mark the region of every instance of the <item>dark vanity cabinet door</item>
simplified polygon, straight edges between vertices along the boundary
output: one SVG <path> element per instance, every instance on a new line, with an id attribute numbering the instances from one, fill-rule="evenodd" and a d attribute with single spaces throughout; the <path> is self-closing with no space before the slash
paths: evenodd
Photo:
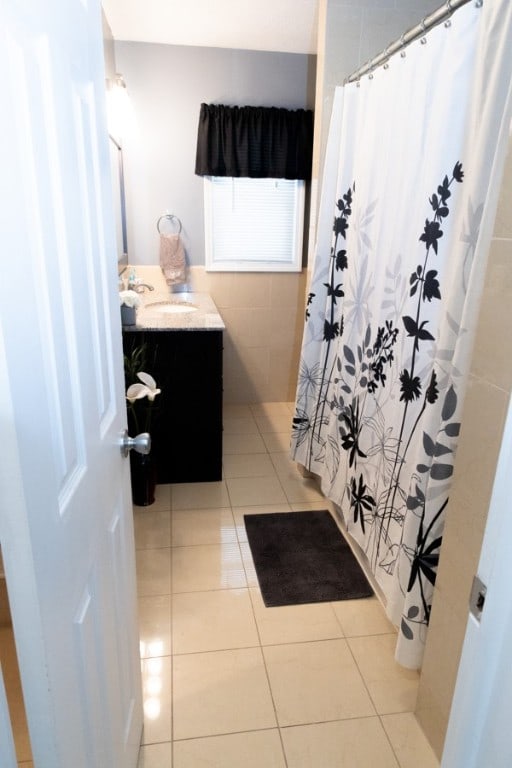
<path id="1" fill-rule="evenodd" d="M 222 331 L 174 331 L 123 331 L 123 345 L 125 354 L 129 354 L 134 345 L 146 344 L 147 372 L 153 376 L 162 392 L 156 398 L 151 428 L 152 450 L 156 466 L 158 483 L 217 481 L 222 479 Z"/>

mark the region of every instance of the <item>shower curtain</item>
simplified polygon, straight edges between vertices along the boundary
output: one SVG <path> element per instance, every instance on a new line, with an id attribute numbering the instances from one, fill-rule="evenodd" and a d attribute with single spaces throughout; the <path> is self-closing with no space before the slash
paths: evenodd
<path id="1" fill-rule="evenodd" d="M 472 339 L 508 135 L 507 95 L 512 74 L 512 12 L 506 0 L 488 0 L 483 4 L 471 2 L 370 75 L 336 90 L 324 168 L 315 260 L 307 304 L 292 437 L 291 457 L 319 477 L 324 494 L 336 504 L 348 531 L 366 555 L 367 564 L 383 593 L 388 616 L 398 628 L 396 658 L 404 667 L 420 667 L 429 618 L 461 420 L 461 410 L 470 361 Z"/>

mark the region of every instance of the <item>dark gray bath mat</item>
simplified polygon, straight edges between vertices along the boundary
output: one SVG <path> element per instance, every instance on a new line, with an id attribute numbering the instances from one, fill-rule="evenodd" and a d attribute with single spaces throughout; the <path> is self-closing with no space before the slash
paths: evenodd
<path id="1" fill-rule="evenodd" d="M 249 543 L 264 603 L 268 607 L 363 598 L 372 595 L 373 591 L 351 550 L 337 526 L 331 514 L 327 510 L 280 513 L 245 515 L 244 519 Z"/>

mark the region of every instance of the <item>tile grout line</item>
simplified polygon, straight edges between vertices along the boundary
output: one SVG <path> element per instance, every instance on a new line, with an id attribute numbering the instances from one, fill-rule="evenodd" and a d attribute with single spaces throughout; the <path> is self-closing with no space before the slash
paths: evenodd
<path id="1" fill-rule="evenodd" d="M 288 757 L 286 751 L 278 715 L 276 703 L 271 683 L 266 659 L 260 633 L 259 627 L 257 622 L 255 609 L 252 595 L 249 588 L 249 596 L 251 603 L 253 613 L 253 617 L 255 622 L 260 642 L 260 651 L 263 662 L 266 677 L 274 711 L 275 719 L 280 741 L 282 754 L 286 768 L 288 768 Z M 262 436 L 263 441 L 267 450 L 267 455 L 269 457 L 275 472 L 275 466 L 273 462 L 266 442 Z M 290 503 L 279 478 L 278 477 L 279 484 L 289 505 Z M 249 541 L 247 539 L 247 545 L 250 551 Z M 258 587 L 261 596 L 261 591 L 258 582 Z"/>
<path id="2" fill-rule="evenodd" d="M 174 735 L 174 657 L 180 655 L 175 653 L 175 647 L 173 641 L 173 626 L 174 604 L 172 560 L 173 561 L 173 549 L 178 548 L 173 546 L 172 527 L 173 511 L 190 511 L 186 510 L 173 510 L 171 487 L 171 500 L 169 512 L 171 517 L 171 542 L 169 547 L 149 547 L 148 550 L 168 548 L 170 561 L 169 582 L 170 610 L 170 645 L 171 667 L 171 739 L 170 743 L 172 756 L 174 762 L 174 747 L 177 741 L 192 741 L 196 739 L 209 738 L 239 734 L 250 732 L 278 730 L 283 758 L 287 767 L 288 762 L 283 739 L 283 730 L 290 728 L 330 722 L 341 722 L 348 720 L 362 718 L 343 718 L 339 720 L 319 720 L 314 723 L 292 724 L 285 726 L 280 726 L 265 655 L 265 647 L 262 642 L 262 637 L 256 616 L 255 604 L 252 589 L 259 589 L 259 584 L 252 588 L 249 583 L 247 565 L 242 553 L 242 544 L 248 546 L 248 542 L 241 542 L 236 518 L 228 485 L 223 471 L 223 481 L 227 494 L 235 538 L 232 544 L 236 541 L 245 578 L 245 587 L 235 587 L 231 589 L 245 589 L 249 594 L 252 616 L 256 630 L 258 641 L 258 645 L 248 647 L 259 648 L 264 667 L 275 718 L 276 725 L 271 728 L 261 728 L 238 731 L 230 731 L 225 734 L 214 734 L 188 738 L 184 740 L 175 740 Z M 399 768 L 401 768 L 401 763 L 386 729 L 382 718 L 388 713 L 379 714 L 378 710 L 348 639 L 370 636 L 364 633 L 347 637 L 342 624 L 331 602 L 329 604 L 335 617 L 336 625 L 340 629 L 342 637 L 332 639 L 343 639 L 347 646 L 351 657 L 374 709 L 374 714 L 363 716 L 368 719 L 378 717 L 380 726 L 384 731 L 386 739 Z M 280 486 L 284 493 L 286 500 L 286 504 L 291 510 L 299 504 L 290 501 L 284 489 L 282 479 L 276 468 L 262 433 L 260 432 L 260 436 L 264 441 L 266 450 L 265 454 L 269 457 Z M 251 505 L 243 504 L 238 506 L 249 508 L 253 506 L 273 506 L 266 504 Z M 205 592 L 225 592 L 225 589 L 198 590 Z M 407 710 L 388 714 L 409 714 L 411 710 Z M 231 648 L 222 648 L 223 651 L 238 650 L 238 645 Z M 319 642 L 312 639 L 303 641 L 300 643 Z M 197 590 L 192 591 L 177 594 L 194 594 Z M 155 597 L 158 595 L 141 595 L 138 597 Z M 386 635 L 392 633 L 378 632 L 377 635 Z M 273 453 L 285 453 L 285 451 L 278 451 L 274 450 Z M 186 546 L 208 546 L 191 544 Z M 278 646 L 282 643 L 274 643 L 270 645 Z M 304 501 L 309 507 L 310 502 Z M 198 651 L 194 653 L 203 653 L 203 651 Z M 155 743 L 168 743 L 166 742 L 151 742 Z M 321 638 L 327 640 L 330 638 Z"/>
<path id="3" fill-rule="evenodd" d="M 250 587 L 248 586 L 249 597 L 251 605 L 253 617 L 259 641 L 259 648 L 264 668 L 269 692 L 272 703 L 276 725 L 276 727 L 279 737 L 283 757 L 286 768 L 288 768 L 288 761 L 282 736 L 275 699 L 272 688 L 263 646 L 260 631 L 256 617 L 255 609 Z"/>
<path id="4" fill-rule="evenodd" d="M 376 705 L 367 684 L 364 676 L 360 668 L 356 658 L 348 641 L 348 638 L 346 638 L 346 644 L 349 652 L 352 658 L 366 690 L 373 706 L 375 711 L 375 715 L 379 717 L 379 713 L 378 713 Z"/>
<path id="5" fill-rule="evenodd" d="M 382 720 L 382 715 L 378 714 L 379 721 L 384 732 L 387 741 L 396 760 L 398 767 L 402 768 L 402 764 L 396 751 L 391 740 Z"/>

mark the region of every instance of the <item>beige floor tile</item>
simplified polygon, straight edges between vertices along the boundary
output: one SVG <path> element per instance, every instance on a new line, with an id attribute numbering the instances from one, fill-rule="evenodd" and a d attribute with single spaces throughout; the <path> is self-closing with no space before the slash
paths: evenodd
<path id="1" fill-rule="evenodd" d="M 289 412 L 288 403 L 282 402 L 264 402 L 262 403 L 255 403 L 250 405 L 251 412 L 255 417 L 262 417 L 266 416 L 270 417 L 275 416 L 287 416 Z"/>
<path id="2" fill-rule="evenodd" d="M 278 729 L 253 732 L 248 732 L 175 742 L 174 749 L 174 768 L 197 768 L 201 766 L 213 768 L 286 768 Z"/>
<path id="3" fill-rule="evenodd" d="M 155 510 L 151 507 L 136 507 L 135 505 L 133 514 L 136 549 L 149 549 L 167 547 L 171 546 L 171 516 L 170 509 L 162 510 Z"/>
<path id="4" fill-rule="evenodd" d="M 419 679 L 418 671 L 404 669 L 394 661 L 394 653 L 396 642 L 396 634 L 386 634 L 365 637 L 351 638 L 347 640 L 378 713 L 385 714 L 414 711 Z"/>
<path id="5" fill-rule="evenodd" d="M 174 653 L 179 654 L 259 646 L 259 639 L 248 589 L 238 589 L 176 594 L 173 598 L 173 619 L 172 632 Z"/>
<path id="6" fill-rule="evenodd" d="M 252 405 L 251 410 L 254 418 L 261 432 L 290 432 L 292 424 L 292 418 L 287 404 L 282 402 L 270 402 L 268 403 L 261 403 Z"/>
<path id="7" fill-rule="evenodd" d="M 194 546 L 190 547 L 177 547 L 172 549 L 172 585 L 173 593 L 206 591 L 210 590 L 243 588 L 247 585 L 239 544 L 228 543 L 224 544 Z"/>
<path id="8" fill-rule="evenodd" d="M 280 480 L 287 499 L 290 504 L 304 502 L 324 501 L 324 497 L 316 480 L 303 478 L 295 478 L 282 477 Z"/>
<path id="9" fill-rule="evenodd" d="M 223 418 L 243 418 L 252 417 L 252 411 L 250 405 L 238 404 L 234 404 L 231 403 L 223 405 Z"/>
<path id="10" fill-rule="evenodd" d="M 265 454 L 267 449 L 262 437 L 258 434 L 227 434 L 223 436 L 223 451 L 224 455 L 238 454 L 245 453 L 245 454 L 260 453 Z"/>
<path id="11" fill-rule="evenodd" d="M 136 555 L 137 591 L 139 597 L 150 595 L 163 595 L 170 594 L 171 588 L 171 548 L 162 548 L 160 549 L 151 549 L 137 550 Z"/>
<path id="12" fill-rule="evenodd" d="M 138 617 L 141 658 L 164 656 L 170 655 L 172 650 L 171 641 L 171 599 L 170 595 L 145 596 L 138 599 Z"/>
<path id="13" fill-rule="evenodd" d="M 345 640 L 331 640 L 263 647 L 264 655 L 277 714 L 279 725 L 286 726 L 374 715 L 375 710 Z"/>
<path id="14" fill-rule="evenodd" d="M 138 507 L 134 504 L 134 509 L 147 510 L 167 510 L 171 508 L 171 484 L 157 484 L 155 490 L 155 500 L 153 504 L 148 507 Z"/>
<path id="15" fill-rule="evenodd" d="M 258 434 L 259 432 L 257 424 L 255 420 L 251 415 L 243 417 L 231 417 L 224 414 L 223 419 L 223 429 L 224 435 L 231 434 Z"/>
<path id="16" fill-rule="evenodd" d="M 177 510 L 172 513 L 172 546 L 189 546 L 203 544 L 212 544 L 238 541 L 232 513 L 230 507 L 224 507 L 219 509 L 197 509 Z"/>
<path id="17" fill-rule="evenodd" d="M 270 454 L 271 461 L 279 477 L 294 479 L 302 479 L 297 463 L 291 458 L 288 451 L 283 451 L 279 452 L 274 452 Z"/>
<path id="18" fill-rule="evenodd" d="M 281 435 L 290 435 L 292 430 L 293 422 L 292 414 L 288 413 L 282 416 L 277 415 L 273 415 L 265 417 L 255 417 L 258 428 L 262 435 L 268 434 Z"/>
<path id="19" fill-rule="evenodd" d="M 175 510 L 210 508 L 221 508 L 229 506 L 230 502 L 226 486 L 224 481 L 207 483 L 194 483 L 176 484 L 172 486 L 171 495 L 172 509 Z"/>
<path id="20" fill-rule="evenodd" d="M 241 553 L 247 582 L 247 586 L 251 588 L 256 587 L 260 588 L 250 548 L 248 542 L 242 542 L 239 544 Z"/>
<path id="21" fill-rule="evenodd" d="M 328 510 L 335 517 L 332 504 L 328 499 L 322 497 L 322 498 L 316 501 L 312 502 L 293 502 L 289 504 L 293 512 L 294 511 Z"/>
<path id="22" fill-rule="evenodd" d="M 290 436 L 290 431 L 278 433 L 269 432 L 261 434 L 266 448 L 269 453 L 278 452 L 285 452 L 289 451 L 291 439 Z"/>
<path id="23" fill-rule="evenodd" d="M 279 481 L 275 474 L 272 476 L 257 478 L 234 478 L 226 480 L 231 501 L 231 506 L 244 506 L 257 505 L 280 504 L 287 503 L 287 499 Z"/>
<path id="24" fill-rule="evenodd" d="M 171 728 L 172 714 L 172 664 L 170 656 L 146 659 L 141 662 L 143 697 L 144 721 L 142 744 L 151 744 L 157 742 L 166 742 L 171 740 L 172 736 Z"/>
<path id="25" fill-rule="evenodd" d="M 174 656 L 173 712 L 174 720 L 174 739 L 182 739 L 277 727 L 261 650 L 254 648 Z"/>
<path id="26" fill-rule="evenodd" d="M 294 606 L 274 607 L 269 608 L 265 606 L 259 588 L 251 588 L 250 593 L 262 646 L 285 643 L 306 642 L 316 640 L 322 640 L 342 637 L 342 633 L 330 603 L 320 603 Z"/>
<path id="27" fill-rule="evenodd" d="M 172 742 L 165 742 L 158 744 L 153 744 L 141 747 L 137 768 L 172 768 L 173 764 L 172 759 Z"/>
<path id="28" fill-rule="evenodd" d="M 412 712 L 397 714 L 385 715 L 380 718 L 397 757 L 401 768 L 439 768 L 439 762 L 422 729 Z"/>
<path id="29" fill-rule="evenodd" d="M 267 514 L 288 512 L 292 510 L 289 504 L 270 504 L 268 505 L 258 505 L 237 507 L 233 507 L 233 514 L 239 543 L 240 542 L 247 542 L 247 534 L 245 526 L 244 517 L 246 515 L 257 514 Z"/>
<path id="30" fill-rule="evenodd" d="M 399 768 L 379 719 L 375 717 L 363 718 L 285 728 L 281 730 L 288 768 L 369 768 L 374 765 L 383 768 Z"/>
<path id="31" fill-rule="evenodd" d="M 369 597 L 369 598 L 354 600 L 348 600 L 332 603 L 333 608 L 342 628 L 345 637 L 350 637 L 372 635 L 387 634 L 395 632 L 395 628 L 387 618 L 385 614 L 384 609 L 376 597 Z"/>
<path id="32" fill-rule="evenodd" d="M 274 475 L 274 467 L 268 454 L 258 453 L 253 454 L 231 454 L 224 456 L 223 464 L 224 470 L 224 475 L 225 479 L 234 478 L 259 477 Z"/>

